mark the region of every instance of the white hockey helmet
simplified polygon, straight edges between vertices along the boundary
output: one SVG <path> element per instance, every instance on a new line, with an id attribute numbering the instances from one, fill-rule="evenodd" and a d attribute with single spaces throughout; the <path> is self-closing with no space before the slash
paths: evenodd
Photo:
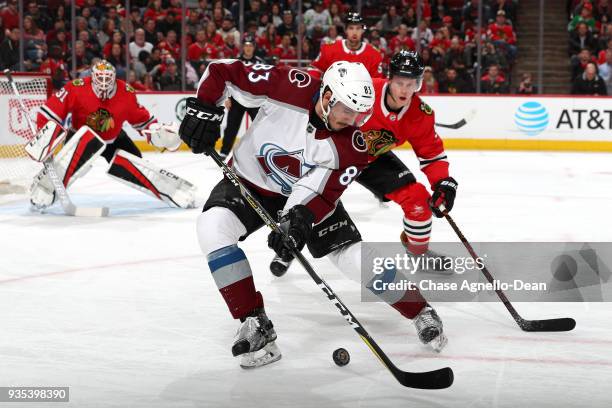
<path id="1" fill-rule="evenodd" d="M 323 120 L 329 129 L 328 117 L 333 107 L 340 103 L 347 109 L 355 113 L 355 117 L 352 125 L 359 127 L 365 123 L 372 114 L 375 98 L 374 90 L 372 80 L 369 73 L 363 64 L 356 62 L 339 61 L 332 64 L 325 72 L 322 79 L 319 102 L 323 111 Z M 327 90 L 331 91 L 332 95 L 328 105 L 327 110 L 323 108 L 322 102 L 323 96 Z"/>
<path id="2" fill-rule="evenodd" d="M 116 90 L 116 72 L 114 66 L 105 60 L 101 60 L 93 65 L 91 70 L 92 72 L 92 85 L 94 93 L 101 99 L 108 99 L 112 97 Z"/>

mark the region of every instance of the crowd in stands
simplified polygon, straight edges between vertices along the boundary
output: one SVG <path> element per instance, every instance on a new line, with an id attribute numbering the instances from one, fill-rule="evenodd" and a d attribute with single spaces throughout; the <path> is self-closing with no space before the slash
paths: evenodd
<path id="1" fill-rule="evenodd" d="M 311 60 L 317 57 L 321 43 L 343 37 L 343 15 L 357 5 L 356 0 L 303 0 L 303 23 L 297 23 L 298 2 L 294 0 L 244 0 L 244 34 L 238 31 L 239 4 L 238 0 L 184 0 L 187 11 L 184 24 L 182 20 L 183 6 L 180 0 L 131 0 L 127 11 L 124 0 L 25 0 L 23 22 L 25 49 L 25 70 L 51 74 L 55 87 L 61 87 L 69 78 L 88 76 L 89 68 L 96 59 L 105 58 L 117 68 L 118 76 L 127 80 L 137 90 L 168 90 L 194 89 L 209 60 L 238 57 L 243 36 L 249 34 L 256 38 L 256 54 L 269 63 L 296 64 L 300 47 L 302 60 Z M 473 93 L 479 80 L 483 93 L 510 93 L 510 74 L 517 54 L 515 25 L 518 0 L 483 0 L 482 63 L 481 78 L 476 78 L 478 27 L 478 0 L 424 0 L 418 24 L 417 0 L 363 0 L 361 12 L 368 23 L 367 40 L 379 49 L 386 65 L 392 54 L 403 48 L 420 50 L 427 66 L 423 93 Z M 19 65 L 19 17 L 16 0 L 0 0 L 0 6 L 5 3 L 0 12 L 0 66 L 14 68 Z M 72 48 L 71 6 L 75 3 L 74 54 Z M 528 86 L 516 91 L 528 94 L 532 88 Z M 598 28 L 587 24 L 589 32 Z M 182 68 L 187 82 L 182 84 Z"/>
<path id="2" fill-rule="evenodd" d="M 570 20 L 568 24 L 569 42 L 568 52 L 570 57 L 572 84 L 572 94 L 585 95 L 612 95 L 612 21 L 608 1 L 592 1 L 568 0 L 568 11 Z"/>

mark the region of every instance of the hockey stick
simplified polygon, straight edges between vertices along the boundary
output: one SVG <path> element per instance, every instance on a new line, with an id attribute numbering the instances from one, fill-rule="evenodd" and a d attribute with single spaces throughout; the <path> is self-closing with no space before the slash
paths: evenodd
<path id="1" fill-rule="evenodd" d="M 576 324 L 575 320 L 571 318 L 562 318 L 538 320 L 527 320 L 521 317 L 504 293 L 501 289 L 495 289 L 495 292 L 521 329 L 528 332 L 550 332 L 569 331 L 573 330 Z M 473 259 L 477 262 L 478 256 L 469 242 L 458 227 L 454 221 L 446 211 L 444 211 L 444 216 L 463 244 Z M 494 284 L 494 279 L 484 264 L 481 271 L 490 284 Z"/>
<path id="2" fill-rule="evenodd" d="M 43 164 L 57 194 L 65 214 L 71 216 L 99 216 L 103 217 L 108 215 L 109 211 L 108 207 L 96 208 L 83 208 L 75 206 L 68 195 L 63 183 L 59 177 L 53 159 L 52 155 L 42 163 Z M 37 130 L 21 97 L 20 93 L 9 69 L 5 69 L 4 73 L 7 77 L 8 81 L 17 97 L 17 100 L 33 135 L 36 135 Z"/>
<path id="3" fill-rule="evenodd" d="M 470 121 L 472 120 L 475 115 L 475 111 L 471 110 L 466 116 L 466 117 L 457 122 L 449 124 L 437 123 L 435 123 L 435 126 L 456 130 L 464 126 Z"/>
<path id="4" fill-rule="evenodd" d="M 300 251 L 293 249 L 293 255 L 302 265 L 306 271 L 324 293 L 330 301 L 334 303 L 342 315 L 379 360 L 392 374 L 400 384 L 407 387 L 423 389 L 441 389 L 451 387 L 454 378 L 452 369 L 447 367 L 433 371 L 416 373 L 403 371 L 395 366 L 366 330 L 330 287 L 315 271 Z M 228 167 L 215 151 L 211 149 L 207 153 L 223 171 L 230 182 L 239 189 L 241 194 L 269 228 L 277 232 L 283 233 L 276 222 L 251 193 L 243 184 L 233 170 Z"/>

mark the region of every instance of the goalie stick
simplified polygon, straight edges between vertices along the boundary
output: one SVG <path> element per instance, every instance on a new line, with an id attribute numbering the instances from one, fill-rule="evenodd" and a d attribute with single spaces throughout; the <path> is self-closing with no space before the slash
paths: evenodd
<path id="1" fill-rule="evenodd" d="M 68 195 L 64 186 L 57 173 L 55 165 L 53 161 L 53 155 L 42 162 L 57 194 L 65 214 L 71 216 L 98 216 L 103 217 L 108 215 L 109 211 L 108 207 L 96 208 L 84 208 L 75 206 Z M 25 118 L 33 134 L 36 135 L 36 128 L 22 99 L 16 84 L 12 76 L 12 72 L 7 68 L 4 72 L 11 86 Z"/>
<path id="2" fill-rule="evenodd" d="M 400 384 L 407 387 L 422 389 L 442 389 L 450 387 L 453 383 L 454 377 L 452 369 L 448 367 L 428 372 L 409 372 L 398 369 L 352 313 L 329 286 L 315 271 L 299 250 L 293 248 L 292 253 L 327 297 L 338 309 L 342 315 L 379 360 L 387 368 Z M 211 149 L 207 152 L 228 178 L 268 227 L 274 231 L 283 233 L 275 221 L 243 184 L 233 170 L 228 167 L 215 151 Z"/>
<path id="3" fill-rule="evenodd" d="M 575 320 L 571 318 L 561 318 L 537 320 L 526 320 L 519 314 L 501 289 L 495 289 L 496 293 L 504 305 L 521 329 L 528 332 L 552 332 L 569 331 L 573 330 L 576 324 Z M 444 216 L 463 244 L 476 263 L 478 256 L 455 222 L 445 210 Z M 481 271 L 489 283 L 493 284 L 494 278 L 484 264 Z"/>

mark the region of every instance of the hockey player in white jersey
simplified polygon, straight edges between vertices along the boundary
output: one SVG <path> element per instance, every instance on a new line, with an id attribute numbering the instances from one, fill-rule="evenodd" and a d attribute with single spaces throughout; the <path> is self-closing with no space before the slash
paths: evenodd
<path id="1" fill-rule="evenodd" d="M 248 67 L 238 60 L 223 60 L 209 65 L 199 84 L 197 98 L 188 98 L 185 118 L 181 124 L 180 136 L 195 153 L 210 152 L 219 136 L 219 129 L 223 116 L 221 105 L 226 97 L 231 96 L 245 107 L 259 107 L 260 111 L 253 124 L 234 150 L 231 166 L 269 213 L 278 214 L 286 237 L 270 232 L 267 244 L 280 255 L 286 256 L 290 248 L 302 249 L 307 243 L 312 256 L 320 257 L 328 255 L 341 270 L 359 276 L 360 245 L 361 237 L 339 200 L 341 194 L 367 164 L 367 148 L 361 132 L 357 129 L 371 114 L 374 98 L 371 78 L 362 64 L 342 61 L 332 65 L 320 81 L 297 69 L 256 64 Z M 245 368 L 255 367 L 277 361 L 281 356 L 274 327 L 265 312 L 262 294 L 255 289 L 251 268 L 245 254 L 237 245 L 264 224 L 228 179 L 222 179 L 211 192 L 197 226 L 199 242 L 217 286 L 233 317 L 242 321 L 232 345 L 232 355 L 242 357 L 241 366 Z M 351 226 L 350 232 L 321 239 L 309 239 L 313 224 L 344 222 Z M 400 308 L 407 307 L 408 301 L 394 299 Z"/>

